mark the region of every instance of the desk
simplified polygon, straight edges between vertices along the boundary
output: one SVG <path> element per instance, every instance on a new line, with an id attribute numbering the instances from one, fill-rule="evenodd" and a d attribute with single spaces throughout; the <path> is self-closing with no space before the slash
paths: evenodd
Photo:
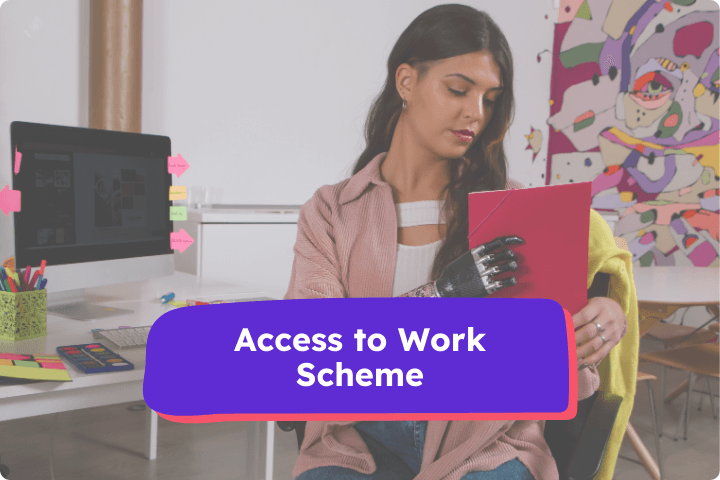
<path id="1" fill-rule="evenodd" d="M 694 306 L 717 306 L 720 301 L 720 271 L 716 268 L 688 267 L 642 267 L 633 269 L 633 273 L 638 299 L 641 319 L 640 324 L 640 336 L 644 334 L 655 324 L 671 315 L 680 308 Z"/>
<path id="2" fill-rule="evenodd" d="M 54 354 L 58 346 L 95 342 L 90 329 L 113 329 L 122 326 L 150 326 L 164 313 L 174 308 L 160 303 L 160 296 L 173 291 L 179 300 L 196 297 L 221 298 L 251 298 L 264 296 L 263 292 L 254 291 L 249 288 L 211 280 L 176 271 L 173 276 L 86 290 L 86 299 L 92 303 L 133 310 L 132 314 L 91 321 L 78 321 L 48 314 L 46 337 L 16 342 L 0 341 L 0 353 L 43 353 Z M 0 421 L 15 419 L 114 404 L 143 400 L 143 381 L 145 366 L 145 348 L 118 352 L 134 364 L 136 369 L 123 372 L 84 375 L 66 362 L 66 368 L 73 382 L 25 382 L 12 379 L 3 379 L 0 383 Z M 148 446 L 148 459 L 155 459 L 157 455 L 157 414 L 148 408 L 149 425 Z M 255 471 L 251 476 L 257 476 L 259 452 L 255 452 L 249 464 Z M 255 423 L 255 427 L 248 430 L 254 441 L 259 433 L 259 424 Z M 267 437 L 271 442 L 273 430 L 269 430 Z M 274 428 L 274 422 L 268 422 L 268 427 Z"/>
<path id="3" fill-rule="evenodd" d="M 175 270 L 231 283 L 249 283 L 267 293 L 269 297 L 280 298 L 286 293 L 290 279 L 294 257 L 294 247 L 297 237 L 297 224 L 300 206 L 275 207 L 258 205 L 254 206 L 231 206 L 196 209 L 188 209 L 186 222 L 175 222 L 175 229 L 183 228 L 194 240 L 184 253 L 175 252 Z M 242 248 L 238 248 L 238 239 L 242 239 Z"/>

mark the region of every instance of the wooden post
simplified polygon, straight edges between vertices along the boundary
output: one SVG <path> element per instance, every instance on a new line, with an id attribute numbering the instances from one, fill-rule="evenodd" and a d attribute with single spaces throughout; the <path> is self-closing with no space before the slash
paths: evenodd
<path id="1" fill-rule="evenodd" d="M 90 73 L 89 124 L 90 128 L 141 133 L 142 74 L 142 38 L 143 0 L 91 0 L 90 5 Z"/>

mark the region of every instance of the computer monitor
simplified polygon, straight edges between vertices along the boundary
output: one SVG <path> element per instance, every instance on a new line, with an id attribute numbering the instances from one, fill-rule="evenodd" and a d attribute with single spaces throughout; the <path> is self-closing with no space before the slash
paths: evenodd
<path id="1" fill-rule="evenodd" d="M 16 149 L 22 156 L 20 172 L 13 176 L 13 189 L 21 191 L 21 211 L 14 214 L 15 268 L 37 267 L 46 259 L 45 276 L 47 280 L 48 311 L 74 319 L 93 319 L 130 312 L 126 309 L 109 309 L 90 304 L 84 297 L 85 288 L 173 275 L 174 258 L 169 241 L 173 226 L 169 216 L 171 176 L 168 172 L 167 160 L 171 153 L 171 143 L 168 137 L 133 133 L 19 122 L 12 122 L 11 127 L 11 142 L 13 163 Z"/>

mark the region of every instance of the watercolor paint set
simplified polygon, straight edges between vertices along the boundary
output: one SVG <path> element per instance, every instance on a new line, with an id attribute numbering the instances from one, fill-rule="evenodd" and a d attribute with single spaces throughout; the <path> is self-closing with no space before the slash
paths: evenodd
<path id="1" fill-rule="evenodd" d="M 130 362 L 100 344 L 87 344 L 56 347 L 60 356 L 67 360 L 82 372 L 87 374 L 130 370 L 134 369 L 134 365 Z"/>

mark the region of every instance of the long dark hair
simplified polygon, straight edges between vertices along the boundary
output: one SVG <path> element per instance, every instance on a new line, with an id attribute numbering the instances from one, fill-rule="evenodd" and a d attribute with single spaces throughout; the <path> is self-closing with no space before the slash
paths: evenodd
<path id="1" fill-rule="evenodd" d="M 503 146 L 503 138 L 512 119 L 514 108 L 512 55 L 506 39 L 498 27 L 488 15 L 469 6 L 457 4 L 435 6 L 420 14 L 399 37 L 387 61 L 388 74 L 383 90 L 374 100 L 365 125 L 366 148 L 354 166 L 353 175 L 359 172 L 378 154 L 389 151 L 394 131 L 402 110 L 402 100 L 396 88 L 395 75 L 400 64 L 407 63 L 417 70 L 419 82 L 436 61 L 478 51 L 489 52 L 500 69 L 503 92 L 499 97 L 492 117 L 482 134 L 468 150 L 465 156 L 470 165 L 460 173 L 461 158 L 450 160 L 450 181 L 441 193 L 439 200 L 447 193 L 444 213 L 447 221 L 447 234 L 435 258 L 431 275 L 433 280 L 437 279 L 447 265 L 469 249 L 468 234 L 468 192 L 506 189 L 507 163 Z"/>

